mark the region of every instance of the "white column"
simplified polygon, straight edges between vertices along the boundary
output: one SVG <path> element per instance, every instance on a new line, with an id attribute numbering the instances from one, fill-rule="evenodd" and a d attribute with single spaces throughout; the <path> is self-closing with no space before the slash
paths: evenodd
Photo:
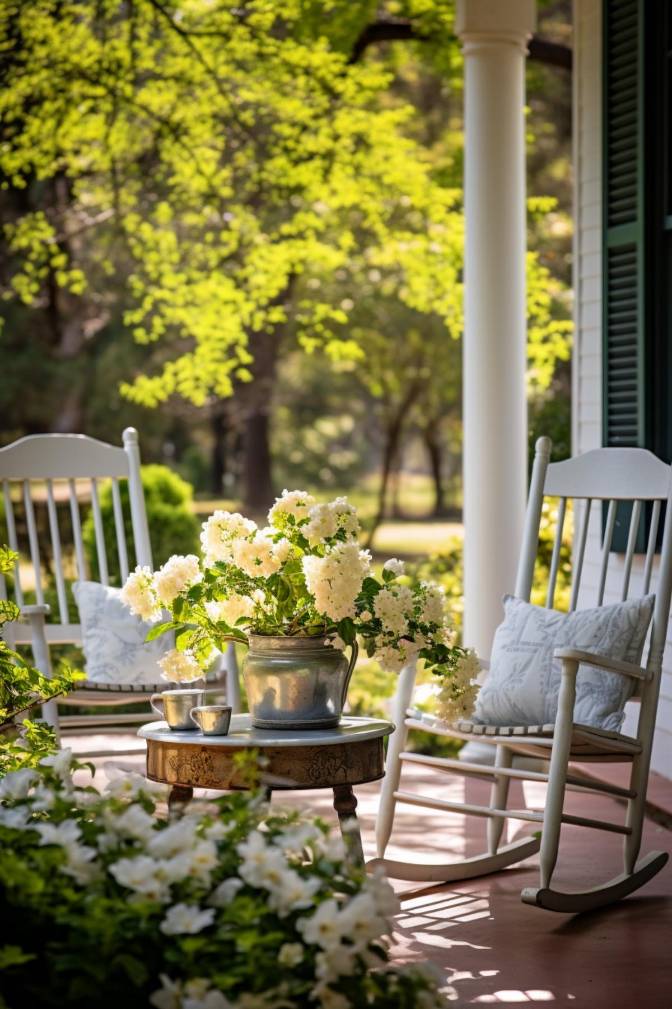
<path id="1" fill-rule="evenodd" d="M 513 591 L 525 509 L 527 456 L 525 259 L 526 253 L 524 87 L 526 44 L 535 24 L 535 0 L 458 0 L 456 30 L 463 43 L 465 73 L 465 323 L 463 364 L 465 575 L 465 643 L 476 648 L 483 657 L 488 657 L 494 630 L 502 618 L 501 594 Z"/>

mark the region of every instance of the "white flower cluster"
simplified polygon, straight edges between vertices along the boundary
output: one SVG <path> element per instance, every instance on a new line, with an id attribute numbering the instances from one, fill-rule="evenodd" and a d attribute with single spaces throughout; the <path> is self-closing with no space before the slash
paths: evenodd
<path id="1" fill-rule="evenodd" d="M 171 605 L 177 596 L 202 579 L 198 558 L 194 555 L 173 555 L 157 572 L 153 572 L 148 566 L 138 566 L 127 580 L 120 593 L 121 601 L 129 607 L 134 614 L 146 621 L 155 621 L 161 617 L 162 607 Z"/>
<path id="2" fill-rule="evenodd" d="M 232 628 L 238 620 L 244 618 L 251 618 L 257 605 L 263 604 L 263 593 L 255 592 L 253 596 L 234 595 L 226 599 L 206 602 L 205 609 L 210 619 L 214 622 L 222 621 Z"/>
<path id="3" fill-rule="evenodd" d="M 349 539 L 356 539 L 360 530 L 360 526 L 355 507 L 348 503 L 346 498 L 340 497 L 330 502 L 313 505 L 308 512 L 308 521 L 302 526 L 301 531 L 311 546 L 315 547 L 323 544 L 337 535 L 341 530 Z"/>
<path id="4" fill-rule="evenodd" d="M 307 587 L 313 597 L 316 611 L 336 622 L 348 617 L 355 618 L 355 601 L 361 589 L 363 580 L 370 573 L 371 555 L 367 550 L 360 550 L 356 541 L 337 542 L 326 550 L 324 556 L 304 555 L 302 565 Z"/>
<path id="5" fill-rule="evenodd" d="M 301 876 L 291 867 L 282 849 L 274 844 L 267 844 L 263 835 L 258 831 L 254 831 L 236 848 L 242 859 L 242 863 L 239 871 L 242 879 L 252 886 L 267 890 L 269 895 L 269 906 L 283 917 L 295 910 L 311 907 L 316 893 L 320 888 L 320 881 L 318 877 L 306 878 Z"/>
<path id="6" fill-rule="evenodd" d="M 314 497 L 306 492 L 298 490 L 292 491 L 285 489 L 282 493 L 281 497 L 277 498 L 268 515 L 268 520 L 270 525 L 280 529 L 285 527 L 287 518 L 291 516 L 296 523 L 308 518 L 309 509 L 316 503 Z"/>
<path id="7" fill-rule="evenodd" d="M 162 987 L 150 996 L 150 1004 L 158 1009 L 237 1009 L 220 990 L 212 988 L 210 980 L 202 978 L 197 978 L 184 982 L 174 981 L 167 976 L 162 974 L 160 978 Z"/>
<path id="8" fill-rule="evenodd" d="M 121 600 L 133 613 L 145 621 L 154 621 L 159 619 L 161 615 L 161 606 L 155 589 L 153 572 L 148 566 L 138 566 L 128 578 L 120 593 Z"/>
<path id="9" fill-rule="evenodd" d="M 204 942 L 214 943 L 222 909 L 226 909 L 225 922 L 235 920 L 234 906 L 239 893 L 279 916 L 275 931 L 282 930 L 276 953 L 277 971 L 291 976 L 300 967 L 302 976 L 310 964 L 309 1003 L 332 1009 L 356 1009 L 356 1005 L 338 992 L 340 978 L 363 978 L 366 971 L 383 967 L 385 938 L 390 935 L 398 903 L 390 885 L 379 871 L 366 878 L 349 897 L 331 880 L 348 876 L 342 839 L 326 833 L 319 823 L 291 814 L 285 825 L 277 808 L 271 820 L 266 818 L 266 806 L 250 799 L 245 839 L 233 845 L 227 837 L 242 821 L 221 819 L 217 803 L 193 803 L 182 818 L 167 825 L 153 815 L 159 787 L 135 775 L 113 774 L 103 798 L 92 789 L 80 795 L 93 797 L 83 816 L 70 771 L 72 755 L 68 752 L 43 761 L 46 772 L 23 770 L 8 774 L 0 784 L 0 824 L 17 830 L 34 832 L 34 844 L 61 849 L 57 870 L 89 890 L 91 901 L 103 897 L 111 914 L 115 900 L 139 911 L 147 937 L 150 923 L 168 941 L 176 936 L 202 936 Z M 175 979 L 160 975 L 160 988 L 149 997 L 154 1009 L 269 1009 L 280 1002 L 266 1000 L 273 993 L 241 994 L 232 1002 L 207 978 Z M 52 822 L 45 816 L 39 792 L 52 791 L 52 807 L 60 811 Z M 232 875 L 221 879 L 222 862 L 235 854 L 237 867 Z"/>
<path id="10" fill-rule="evenodd" d="M 192 682 L 202 677 L 204 673 L 190 648 L 183 651 L 176 649 L 170 649 L 158 660 L 162 671 L 162 678 L 168 681 L 181 683 L 186 682 Z"/>
<path id="11" fill-rule="evenodd" d="M 438 695 L 438 713 L 440 718 L 449 724 L 471 716 L 479 688 L 478 677 L 481 671 L 480 661 L 474 650 L 468 650 L 460 659 L 452 676 L 443 680 Z"/>
<path id="12" fill-rule="evenodd" d="M 194 555 L 185 556 L 173 555 L 154 576 L 154 583 L 157 595 L 162 604 L 169 606 L 179 594 L 192 585 L 201 580 L 202 576 L 199 567 L 199 559 Z"/>
<path id="13" fill-rule="evenodd" d="M 237 539 L 256 533 L 257 527 L 255 523 L 239 514 L 221 510 L 217 510 L 203 524 L 200 538 L 206 566 L 211 566 L 218 561 L 229 562 L 233 561 L 233 546 Z"/>

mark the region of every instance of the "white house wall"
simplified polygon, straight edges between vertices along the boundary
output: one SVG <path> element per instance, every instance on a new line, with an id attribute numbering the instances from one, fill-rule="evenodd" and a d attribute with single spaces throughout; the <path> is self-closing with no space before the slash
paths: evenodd
<path id="1" fill-rule="evenodd" d="M 601 106 L 602 78 L 602 0 L 574 0 L 574 166 L 575 180 L 574 203 L 575 236 L 574 243 L 575 339 L 573 359 L 573 414 L 572 421 L 573 453 L 581 453 L 602 445 L 602 270 L 601 193 L 602 139 Z M 672 778 L 672 632 L 668 630 L 668 642 L 652 761 L 653 770 Z M 600 520 L 594 507 L 590 525 L 579 607 L 595 605 L 600 567 Z M 605 601 L 619 600 L 621 557 L 613 555 Z M 627 714 L 624 732 L 635 733 L 637 706 L 632 704 Z M 634 563 L 631 595 L 637 591 L 637 578 L 642 576 L 642 565 Z"/>

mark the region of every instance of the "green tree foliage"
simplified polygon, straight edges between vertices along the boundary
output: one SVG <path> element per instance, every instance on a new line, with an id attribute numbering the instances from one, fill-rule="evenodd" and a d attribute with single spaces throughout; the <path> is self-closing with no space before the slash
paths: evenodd
<path id="1" fill-rule="evenodd" d="M 2 629 L 4 625 L 20 618 L 20 609 L 14 602 L 5 599 L 0 601 L 0 776 L 9 771 L 34 765 L 57 746 L 53 730 L 42 723 L 24 720 L 22 735 L 18 738 L 12 724 L 17 716 L 73 688 L 77 680 L 84 676 L 63 665 L 56 674 L 49 678 L 32 666 L 16 651 L 9 646 L 2 636 Z M 0 575 L 11 575 L 19 555 L 0 544 Z"/>
<path id="2" fill-rule="evenodd" d="M 140 467 L 153 559 L 156 568 L 162 564 L 173 554 L 189 554 L 197 551 L 199 544 L 199 523 L 192 510 L 193 490 L 189 484 L 164 465 L 151 464 Z M 120 578 L 111 483 L 106 483 L 101 488 L 99 496 L 109 574 L 112 583 L 119 584 Z M 83 526 L 82 534 L 89 570 L 96 575 L 98 568 L 95 529 L 93 515 L 90 511 Z M 128 481 L 120 481 L 120 496 L 124 518 L 127 552 L 131 565 L 134 557 Z"/>
<path id="3" fill-rule="evenodd" d="M 381 107 L 378 97 L 388 86 L 391 74 L 377 62 L 349 63 L 342 23 L 333 39 L 322 34 L 322 15 L 335 24 L 338 5 L 295 0 L 279 7 L 264 0 L 245 4 L 141 0 L 135 3 L 38 1 L 31 5 L 4 3 L 1 42 L 9 61 L 0 109 L 4 126 L 0 166 L 13 188 L 66 176 L 69 200 L 61 215 L 41 209 L 16 216 L 5 231 L 15 263 L 9 288 L 24 303 L 36 303 L 51 282 L 73 297 L 83 296 L 97 274 L 113 274 L 120 257 L 132 265 L 127 281 L 131 304 L 124 316 L 139 343 L 167 345 L 155 355 L 157 368 L 125 385 L 129 398 L 153 406 L 175 392 L 201 405 L 210 395 L 229 396 L 235 381 L 249 380 L 256 335 L 274 330 L 292 316 L 300 341 L 309 348 L 324 344 L 337 356 L 350 351 L 346 311 L 307 286 L 312 275 L 348 268 L 364 248 L 371 259 L 395 260 L 406 281 L 401 295 L 413 303 L 427 297 L 424 279 L 442 269 L 444 245 L 455 242 L 453 219 L 457 193 L 435 184 L 422 151 L 402 128 L 412 112 L 408 106 Z M 304 279 L 299 297 L 290 306 L 287 292 L 296 277 Z M 455 297 L 445 281 L 439 290 Z"/>

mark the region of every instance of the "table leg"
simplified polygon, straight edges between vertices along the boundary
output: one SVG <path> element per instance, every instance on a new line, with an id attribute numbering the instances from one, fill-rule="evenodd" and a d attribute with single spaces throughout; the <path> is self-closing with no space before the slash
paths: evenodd
<path id="1" fill-rule="evenodd" d="M 347 851 L 353 861 L 364 866 L 364 857 L 360 830 L 356 814 L 357 799 L 350 784 L 333 785 L 334 803 L 334 808 L 338 815 L 343 839 Z"/>
<path id="2" fill-rule="evenodd" d="M 193 797 L 193 788 L 177 784 L 173 784 L 168 799 L 168 805 L 169 819 L 173 819 L 178 816 L 183 812 L 185 806 L 190 802 Z"/>

